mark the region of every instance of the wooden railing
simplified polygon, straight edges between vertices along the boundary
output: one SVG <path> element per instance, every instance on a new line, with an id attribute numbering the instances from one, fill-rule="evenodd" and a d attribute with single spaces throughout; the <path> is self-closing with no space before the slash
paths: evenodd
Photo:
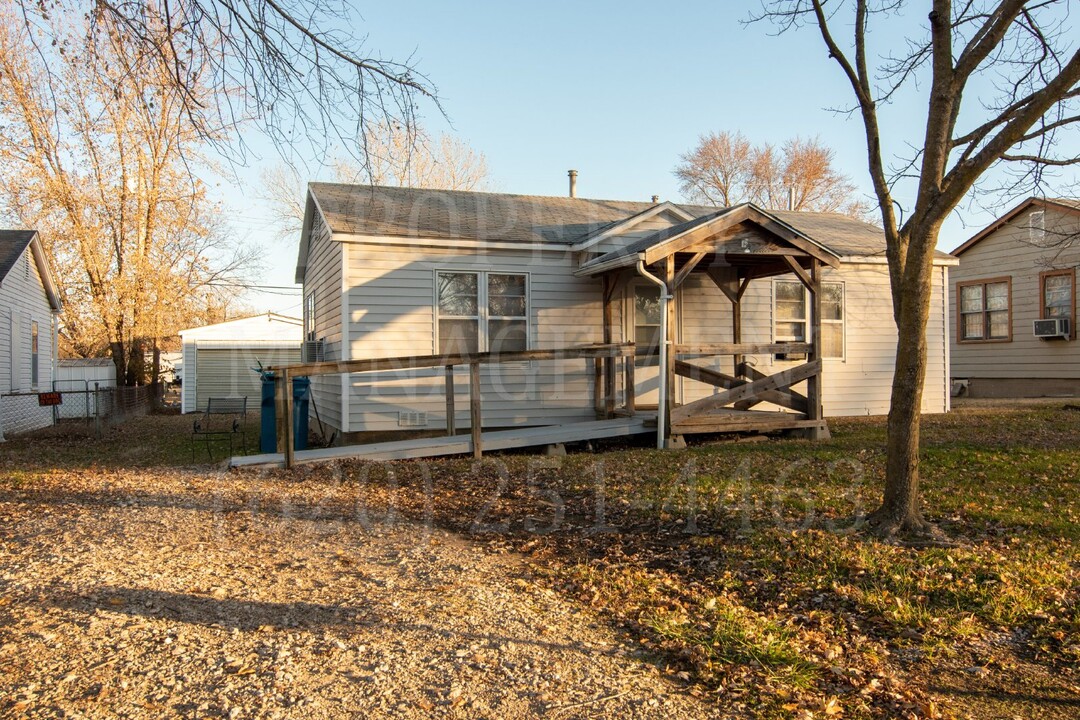
<path id="1" fill-rule="evenodd" d="M 511 352 L 460 353 L 309 363 L 267 368 L 274 372 L 278 427 L 277 446 L 284 456 L 285 468 L 292 467 L 294 460 L 293 416 L 293 394 L 289 390 L 293 378 L 333 374 L 344 374 L 398 371 L 445 367 L 445 386 L 448 435 L 456 435 L 455 414 L 454 367 L 461 365 L 469 365 L 471 439 L 474 458 L 482 455 L 482 404 L 480 374 L 480 366 L 535 361 L 581 360 L 593 361 L 594 366 L 594 397 L 596 410 L 610 417 L 616 410 L 616 364 L 621 362 L 626 376 L 625 411 L 634 414 L 634 368 L 635 346 L 631 343 L 619 344 L 597 344 L 558 349 Z"/>

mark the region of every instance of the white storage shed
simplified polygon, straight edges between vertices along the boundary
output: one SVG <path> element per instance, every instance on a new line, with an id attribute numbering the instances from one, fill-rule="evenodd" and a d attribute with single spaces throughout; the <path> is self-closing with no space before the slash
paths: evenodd
<path id="1" fill-rule="evenodd" d="M 181 407 L 184 414 L 204 410 L 210 397 L 247 396 L 249 412 L 256 412 L 261 395 L 260 380 L 257 370 L 259 366 L 294 364 L 300 361 L 303 329 L 301 319 L 269 313 L 181 331 L 182 361 Z"/>

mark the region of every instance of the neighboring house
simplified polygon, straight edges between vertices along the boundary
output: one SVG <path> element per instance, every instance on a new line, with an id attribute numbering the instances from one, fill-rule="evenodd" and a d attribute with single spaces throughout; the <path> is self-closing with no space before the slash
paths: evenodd
<path id="1" fill-rule="evenodd" d="M 657 342 L 661 291 L 638 271 L 638 261 L 660 274 L 668 261 L 680 272 L 675 297 L 675 343 L 732 343 L 734 305 L 717 286 L 742 280 L 740 343 L 811 342 L 808 295 L 789 263 L 824 264 L 822 340 L 824 413 L 828 416 L 883 414 L 888 409 L 896 343 L 883 234 L 878 228 L 841 215 L 763 211 L 748 204 L 728 209 L 682 205 L 312 183 L 309 188 L 295 281 L 304 285 L 305 339 L 319 342 L 326 361 L 496 350 L 545 350 L 602 342 Z M 392 373 L 313 376 L 313 389 L 322 420 L 346 433 L 420 426 L 435 429 L 446 427 L 442 369 Z M 584 364 L 549 361 L 484 367 L 484 427 L 562 424 L 594 419 L 594 379 Z M 935 263 L 924 412 L 945 412 L 949 409 L 946 287 L 952 258 L 940 253 Z M 638 407 L 657 406 L 660 381 L 655 359 L 638 359 L 634 378 Z M 745 359 L 760 372 L 769 375 L 797 366 L 806 359 L 762 352 Z M 670 391 L 681 406 L 718 390 L 679 376 Z M 731 374 L 734 359 L 696 359 L 690 360 Z M 468 406 L 459 402 L 458 427 L 468 426 Z"/>
<path id="2" fill-rule="evenodd" d="M 284 365 L 300 361 L 302 333 L 301 319 L 267 313 L 181 331 L 183 377 L 181 387 L 181 406 L 184 413 L 204 410 L 210 397 L 248 397 L 248 412 L 257 412 L 261 395 L 260 377 L 256 369 L 260 366 Z"/>
<path id="3" fill-rule="evenodd" d="M 1076 266 L 1080 264 L 1080 200 L 1028 198 L 953 251 L 961 261 L 952 278 L 951 311 L 956 319 L 952 331 L 952 375 L 956 392 L 976 397 L 1016 397 L 1071 396 L 1080 394 L 1080 344 L 1077 340 Z"/>
<path id="4" fill-rule="evenodd" d="M 56 337 L 61 300 L 37 232 L 30 230 L 0 230 L 0 358 L 0 394 L 5 396 L 0 401 L 0 434 L 32 430 L 52 424 L 52 409 L 47 407 L 39 407 L 33 394 L 52 390 L 56 355 Z"/>

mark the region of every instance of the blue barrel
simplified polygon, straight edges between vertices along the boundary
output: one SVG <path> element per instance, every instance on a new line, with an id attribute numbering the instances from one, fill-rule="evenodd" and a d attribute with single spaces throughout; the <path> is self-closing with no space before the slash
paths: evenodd
<path id="1" fill-rule="evenodd" d="M 260 451 L 264 453 L 274 453 L 277 449 L 276 412 L 275 393 L 275 376 L 273 372 L 262 372 L 260 419 Z M 298 377 L 293 379 L 294 450 L 305 450 L 308 446 L 310 391 L 310 380 L 305 377 Z"/>
<path id="2" fill-rule="evenodd" d="M 261 372 L 260 438 L 260 452 L 265 453 L 276 453 L 276 417 L 275 394 L 275 377 L 273 372 Z"/>

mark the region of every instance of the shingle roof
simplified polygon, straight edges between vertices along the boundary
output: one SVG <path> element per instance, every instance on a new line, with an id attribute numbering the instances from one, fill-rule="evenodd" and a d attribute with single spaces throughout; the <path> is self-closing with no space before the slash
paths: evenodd
<path id="1" fill-rule="evenodd" d="M 652 207 L 657 203 L 589 199 L 324 183 L 311 183 L 309 189 L 331 230 L 336 233 L 413 238 L 448 238 L 521 243 L 549 243 L 572 244 Z M 768 210 L 770 214 L 840 257 L 885 256 L 885 238 L 880 228 L 840 214 Z M 727 208 L 692 205 L 678 205 L 681 209 L 698 218 L 719 213 Z"/>
<path id="2" fill-rule="evenodd" d="M 392 187 L 312 183 L 309 188 L 330 228 L 334 233 L 424 238 L 462 238 L 505 242 L 570 244 L 599 229 L 650 207 L 653 203 L 599 200 Z"/>
<path id="3" fill-rule="evenodd" d="M 0 282 L 6 277 L 34 237 L 36 231 L 28 230 L 0 230 Z"/>

